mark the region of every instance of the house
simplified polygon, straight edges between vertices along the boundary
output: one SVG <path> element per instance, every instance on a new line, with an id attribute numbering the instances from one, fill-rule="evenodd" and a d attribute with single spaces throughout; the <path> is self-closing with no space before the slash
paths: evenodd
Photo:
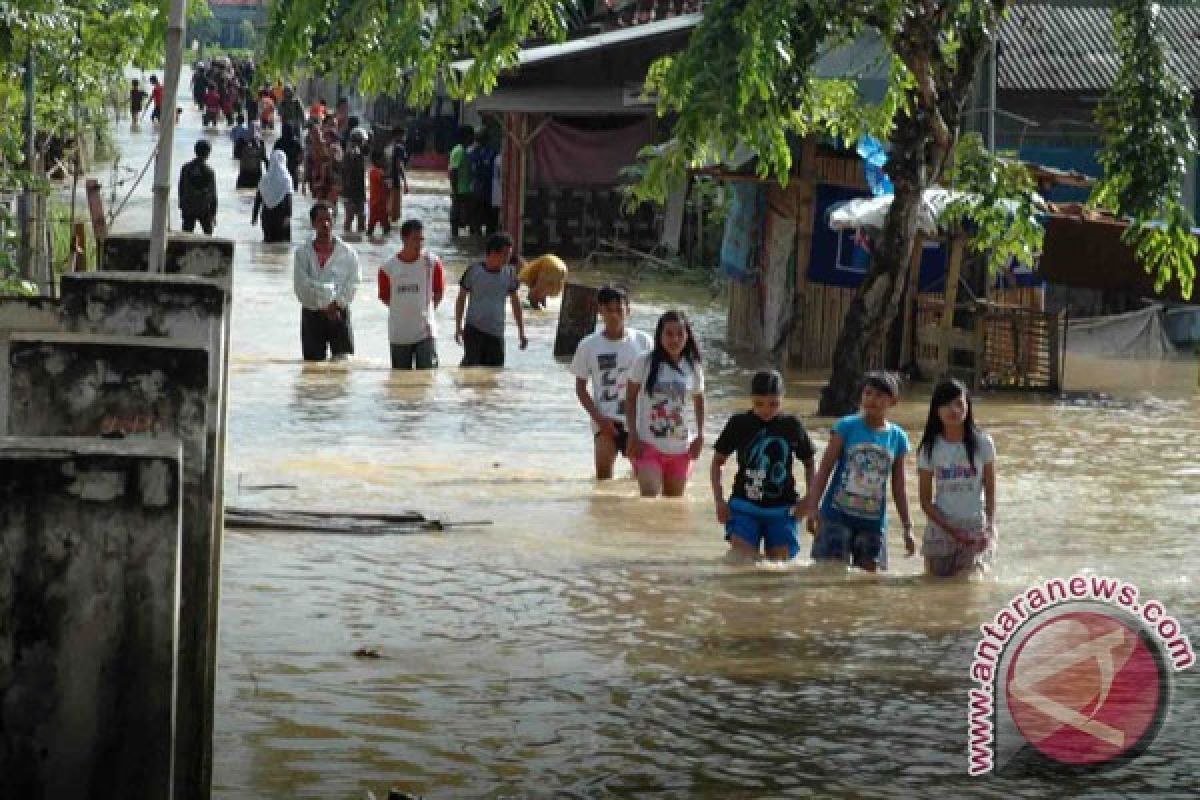
<path id="1" fill-rule="evenodd" d="M 1016 0 L 1000 27 L 996 61 L 996 140 L 999 149 L 1016 151 L 1023 160 L 1079 171 L 1091 175 L 1102 174 L 1095 155 L 1102 142 L 1095 120 L 1095 109 L 1115 79 L 1120 63 L 1112 34 L 1111 3 L 1094 0 Z M 1193 119 L 1200 114 L 1200 4 L 1190 0 L 1161 0 L 1157 6 L 1170 69 L 1193 93 Z M 1184 197 L 1200 219 L 1200 186 L 1197 181 L 1197 156 L 1193 154 Z M 1050 195 L 1051 201 L 1085 200 L 1086 192 L 1064 190 Z"/>
<path id="2" fill-rule="evenodd" d="M 681 50 L 702 16 L 700 2 L 635 3 L 619 4 L 613 13 L 603 13 L 586 29 L 591 32 L 565 42 L 531 47 L 521 51 L 517 67 L 503 75 L 494 91 L 472 102 L 470 111 L 497 121 L 505 137 L 501 149 L 503 182 L 501 224 L 517 238 L 518 252 L 553 251 L 565 257 L 584 257 L 603 239 L 617 239 L 634 248 L 649 250 L 659 241 L 662 215 L 648 204 L 631 213 L 623 207 L 622 170 L 634 164 L 641 149 L 662 140 L 668 128 L 656 117 L 653 99 L 644 95 L 644 79 L 651 64 L 662 56 Z M 454 66 L 464 70 L 471 62 L 463 60 Z"/>

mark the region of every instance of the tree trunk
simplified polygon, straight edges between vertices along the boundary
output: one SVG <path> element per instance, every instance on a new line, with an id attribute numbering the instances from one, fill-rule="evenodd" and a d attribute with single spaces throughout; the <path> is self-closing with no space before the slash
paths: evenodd
<path id="1" fill-rule="evenodd" d="M 909 115 L 898 120 L 892 139 L 893 149 L 888 168 L 894 187 L 894 198 L 882 230 L 875 243 L 870 268 L 847 311 L 834 353 L 831 377 L 821 393 L 817 414 L 821 416 L 839 416 L 853 412 L 858 406 L 860 391 L 859 383 L 865 370 L 867 354 L 884 336 L 897 315 L 905 285 L 905 278 L 917 237 L 917 225 L 928 172 L 925 164 L 927 135 L 927 125 Z"/>

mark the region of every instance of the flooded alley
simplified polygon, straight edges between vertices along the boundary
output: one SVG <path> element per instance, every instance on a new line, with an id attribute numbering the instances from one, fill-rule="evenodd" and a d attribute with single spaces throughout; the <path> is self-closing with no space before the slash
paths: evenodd
<path id="1" fill-rule="evenodd" d="M 998 455 L 1000 548 L 996 573 L 982 582 L 929 582 L 891 531 L 892 571 L 881 579 L 806 563 L 771 569 L 728 566 L 708 484 L 706 451 L 682 500 L 641 500 L 623 462 L 615 482 L 593 481 L 591 436 L 566 366 L 551 356 L 558 308 L 526 314 L 529 349 L 510 347 L 507 369 L 461 369 L 452 334 L 457 277 L 482 250 L 478 240 L 450 238 L 444 176 L 417 172 L 403 214 L 424 220 L 428 246 L 445 260 L 449 289 L 439 311 L 441 369 L 431 373 L 392 372 L 388 361 L 387 310 L 376 297 L 375 273 L 400 240 L 350 242 L 360 253 L 364 276 L 353 304 L 357 356 L 349 362 L 306 364 L 300 360 L 300 309 L 292 290 L 292 246 L 266 243 L 250 220 L 253 192 L 237 191 L 228 133 L 202 133 L 199 113 L 186 101 L 174 153 L 176 172 L 200 136 L 210 138 L 221 198 L 215 235 L 236 239 L 226 500 L 258 508 L 410 509 L 450 522 L 489 522 L 427 534 L 368 537 L 226 532 L 224 551 L 214 776 L 216 798 L 356 798 L 394 786 L 430 798 L 653 797 L 657 798 L 1191 796 L 1200 759 L 1200 681 L 1195 670 L 1177 674 L 1168 720 L 1151 752 L 1113 771 L 1066 787 L 1048 777 L 970 779 L 966 774 L 968 669 L 981 624 L 1032 582 L 1086 571 L 1123 578 L 1166 606 L 1195 640 L 1200 620 L 1200 394 L 1196 359 L 1148 364 L 1070 359 L 1067 388 L 1108 393 L 1105 402 L 994 394 L 977 398 L 976 417 L 994 438 Z M 710 446 L 728 415 L 747 406 L 745 386 L 756 363 L 741 363 L 723 347 L 724 306 L 705 286 L 676 284 L 647 271 L 630 278 L 634 326 L 649 331 L 663 309 L 680 307 L 693 317 L 708 377 L 707 441 Z M 811 418 L 823 374 L 789 374 L 785 409 L 803 417 L 819 448 L 833 420 Z M 139 169 L 155 145 L 151 127 L 132 133 L 123 119 L 117 136 L 124 166 Z M 147 177 L 116 222 L 116 230 L 149 229 L 150 185 Z M 927 410 L 928 386 L 902 401 L 895 418 L 917 443 Z M 292 239 L 309 236 L 308 199 L 297 196 Z M 923 525 L 911 459 L 909 489 L 918 531 Z M 584 270 L 575 277 L 589 283 L 619 274 Z"/>

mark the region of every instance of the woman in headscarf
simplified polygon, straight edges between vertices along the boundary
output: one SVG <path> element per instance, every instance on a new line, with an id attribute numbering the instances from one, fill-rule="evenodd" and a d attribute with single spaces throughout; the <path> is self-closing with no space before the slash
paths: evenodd
<path id="1" fill-rule="evenodd" d="M 252 224 L 256 223 L 261 211 L 264 242 L 289 242 L 291 238 L 291 225 L 293 182 L 287 168 L 285 152 L 277 149 L 271 155 L 269 168 L 259 185 L 252 213 Z"/>

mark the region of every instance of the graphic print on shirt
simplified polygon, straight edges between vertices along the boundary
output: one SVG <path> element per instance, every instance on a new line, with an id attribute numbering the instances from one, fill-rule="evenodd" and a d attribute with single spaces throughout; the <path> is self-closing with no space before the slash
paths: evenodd
<path id="1" fill-rule="evenodd" d="M 791 448 L 786 438 L 772 435 L 765 428 L 757 434 L 747 450 L 744 469 L 745 483 L 744 488 L 746 499 L 755 502 L 760 502 L 777 500 L 783 495 L 788 475 L 788 469 L 792 456 Z"/>
<path id="2" fill-rule="evenodd" d="M 885 488 L 892 464 L 892 454 L 886 447 L 872 442 L 864 442 L 852 446 L 846 451 L 842 482 L 833 500 L 834 507 L 846 514 L 866 519 L 876 519 L 882 516 L 885 499 Z"/>
<path id="3" fill-rule="evenodd" d="M 653 437 L 663 440 L 687 440 L 687 428 L 683 412 L 683 404 L 687 396 L 687 384 L 681 381 L 660 381 L 656 382 L 654 393 L 650 398 L 650 406 L 648 418 L 648 429 Z"/>
<path id="4" fill-rule="evenodd" d="M 598 403 L 602 408 L 615 409 L 614 415 L 618 418 L 623 418 L 625 414 L 626 369 L 619 368 L 617 353 L 603 353 L 597 355 L 597 365 L 599 372 L 599 388 Z"/>

